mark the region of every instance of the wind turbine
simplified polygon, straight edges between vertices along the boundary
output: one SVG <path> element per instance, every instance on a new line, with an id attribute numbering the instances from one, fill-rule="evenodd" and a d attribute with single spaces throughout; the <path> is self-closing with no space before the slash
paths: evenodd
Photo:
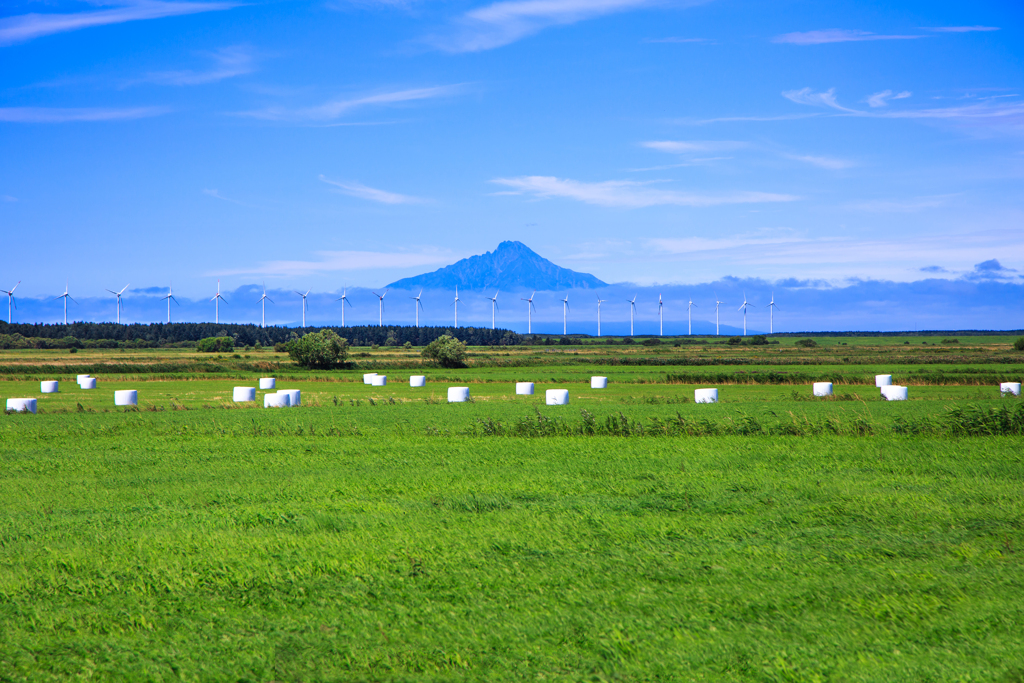
<path id="1" fill-rule="evenodd" d="M 215 301 L 215 323 L 219 323 L 219 304 L 220 300 L 224 300 L 227 305 L 228 301 L 221 295 L 220 290 L 220 280 L 218 280 L 217 290 L 217 294 L 210 300 Z"/>
<path id="2" fill-rule="evenodd" d="M 497 290 L 493 298 L 491 296 L 492 306 L 492 330 L 495 329 L 495 313 L 498 307 L 496 302 L 498 294 L 500 290 Z"/>
<path id="3" fill-rule="evenodd" d="M 305 329 L 306 325 L 307 298 L 311 290 L 309 290 L 304 294 L 295 290 L 292 290 L 297 294 L 302 297 L 302 327 Z"/>
<path id="4" fill-rule="evenodd" d="M 606 300 L 601 300 L 598 295 L 597 301 L 598 307 L 598 316 L 597 320 L 598 324 L 597 335 L 599 338 L 601 335 L 601 304 Z"/>
<path id="5" fill-rule="evenodd" d="M 171 321 L 170 314 L 170 303 L 173 299 L 175 303 L 180 306 L 180 304 L 173 295 L 171 286 L 169 286 L 168 294 L 161 298 L 167 300 L 167 322 L 169 325 Z"/>
<path id="6" fill-rule="evenodd" d="M 419 328 L 419 313 L 422 308 L 421 298 L 423 291 L 421 288 L 419 295 L 415 297 L 409 297 L 416 302 L 415 308 L 416 318 L 416 327 Z"/>
<path id="7" fill-rule="evenodd" d="M 692 335 L 692 315 L 691 311 L 692 307 L 697 307 L 692 301 L 690 297 L 688 305 L 688 335 Z M 716 307 L 716 317 L 717 315 L 717 305 Z"/>
<path id="8" fill-rule="evenodd" d="M 566 324 L 567 317 L 567 313 L 569 309 L 568 302 L 568 293 L 562 301 L 563 305 L 563 336 L 567 335 L 567 322 Z"/>
<path id="9" fill-rule="evenodd" d="M 352 305 L 347 297 L 347 288 L 343 289 L 343 295 L 339 298 L 334 301 L 342 301 L 342 327 L 345 327 L 345 305 L 347 304 L 351 307 Z"/>
<path id="10" fill-rule="evenodd" d="M 630 304 L 630 336 L 632 337 L 634 333 L 634 324 L 635 304 L 636 294 L 632 300 L 627 300 Z"/>
<path id="11" fill-rule="evenodd" d="M 373 294 L 379 297 L 379 326 L 382 327 L 383 300 L 389 290 L 388 287 L 383 294 L 378 294 L 374 291 Z"/>
<path id="12" fill-rule="evenodd" d="M 774 301 L 774 293 L 772 293 L 771 301 L 768 306 L 770 310 L 770 334 L 773 334 L 773 314 L 774 310 L 777 306 Z"/>
<path id="13" fill-rule="evenodd" d="M 274 301 L 270 300 L 266 293 L 265 282 L 263 288 L 263 293 L 262 297 L 257 302 L 262 304 L 262 323 L 261 327 L 265 329 L 265 302 L 270 301 L 273 305 Z"/>
<path id="14" fill-rule="evenodd" d="M 127 289 L 129 285 L 127 285 L 121 290 L 116 292 L 113 290 L 107 289 L 107 291 L 115 295 L 117 300 L 116 302 L 117 310 L 117 324 L 120 324 L 120 313 L 123 307 L 122 300 L 122 296 L 123 292 Z"/>
<path id="15" fill-rule="evenodd" d="M 743 303 L 739 309 L 743 311 L 743 335 L 746 336 L 746 318 L 747 310 L 746 310 L 748 306 L 754 306 L 747 303 L 744 292 L 744 299 Z"/>
<path id="16" fill-rule="evenodd" d="M 720 305 L 727 302 L 717 300 L 717 294 L 716 297 L 716 336 L 720 334 L 719 331 L 719 309 Z"/>
<path id="17" fill-rule="evenodd" d="M 15 309 L 17 304 L 14 304 L 14 300 L 13 293 L 20 284 L 21 280 L 10 290 L 0 290 L 0 291 L 8 295 L 9 299 L 9 310 L 8 323 L 10 324 L 12 321 L 12 303 Z"/>
<path id="18" fill-rule="evenodd" d="M 523 298 L 520 299 L 528 302 L 528 334 L 532 334 L 532 311 L 536 309 L 533 303 L 533 299 L 535 296 L 536 292 L 535 290 L 529 299 Z"/>
<path id="19" fill-rule="evenodd" d="M 659 336 L 663 336 L 663 305 L 662 296 L 663 295 L 659 294 L 659 300 L 658 304 L 659 308 L 659 321 L 660 319 L 659 328 Z"/>
<path id="20" fill-rule="evenodd" d="M 458 304 L 460 300 L 458 294 L 458 290 L 456 285 L 455 292 L 455 296 L 454 300 L 452 304 L 454 306 L 455 320 L 455 328 L 458 329 Z"/>
<path id="21" fill-rule="evenodd" d="M 64 325 L 67 325 L 67 300 L 70 299 L 77 304 L 77 302 L 69 295 L 68 290 L 68 284 L 66 280 L 65 292 L 61 295 L 54 299 L 64 299 Z"/>

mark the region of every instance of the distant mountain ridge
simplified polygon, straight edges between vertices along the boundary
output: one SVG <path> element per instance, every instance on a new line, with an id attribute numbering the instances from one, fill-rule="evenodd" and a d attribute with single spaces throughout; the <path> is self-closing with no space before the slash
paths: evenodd
<path id="1" fill-rule="evenodd" d="M 586 289 L 604 287 L 608 285 L 592 275 L 563 268 L 542 257 L 521 242 L 515 241 L 502 241 L 494 251 L 467 258 L 433 272 L 402 279 L 391 283 L 386 287 L 411 290 L 416 288 L 435 289 L 452 289 L 457 286 L 468 290 L 489 289 L 493 288 L 506 290 L 527 289 L 544 290 L 567 289 Z"/>

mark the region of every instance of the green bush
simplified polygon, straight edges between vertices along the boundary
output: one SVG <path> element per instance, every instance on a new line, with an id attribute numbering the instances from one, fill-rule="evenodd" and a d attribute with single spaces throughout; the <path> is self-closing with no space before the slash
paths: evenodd
<path id="1" fill-rule="evenodd" d="M 657 338 L 652 337 L 645 339 L 642 343 L 642 345 L 647 346 L 657 346 L 661 344 L 661 341 Z"/>
<path id="2" fill-rule="evenodd" d="M 349 343 L 347 339 L 341 337 L 334 331 L 330 329 L 324 329 L 318 332 L 309 333 L 286 344 L 286 349 L 292 359 L 302 366 L 311 369 L 331 369 L 342 365 L 347 359 Z"/>
<path id="3" fill-rule="evenodd" d="M 738 345 L 742 344 L 742 338 L 738 336 L 735 336 L 728 339 L 727 342 L 730 345 Z"/>
<path id="4" fill-rule="evenodd" d="M 754 335 L 745 342 L 745 344 L 758 346 L 762 345 L 766 345 L 769 343 L 766 335 Z"/>
<path id="5" fill-rule="evenodd" d="M 1020 337 L 1013 343 L 1013 348 L 1018 351 L 1024 351 L 1024 337 Z"/>
<path id="6" fill-rule="evenodd" d="M 219 337 L 209 337 L 200 340 L 196 347 L 198 351 L 206 353 L 216 353 L 233 351 L 234 347 L 234 341 L 232 337 L 228 336 L 223 336 Z"/>
<path id="7" fill-rule="evenodd" d="M 466 344 L 449 335 L 443 335 L 426 346 L 421 354 L 423 358 L 437 362 L 441 366 L 447 368 L 456 368 L 465 367 L 466 355 Z"/>
<path id="8" fill-rule="evenodd" d="M 803 338 L 794 343 L 796 346 L 806 348 L 813 348 L 818 346 L 814 340 L 810 338 Z"/>

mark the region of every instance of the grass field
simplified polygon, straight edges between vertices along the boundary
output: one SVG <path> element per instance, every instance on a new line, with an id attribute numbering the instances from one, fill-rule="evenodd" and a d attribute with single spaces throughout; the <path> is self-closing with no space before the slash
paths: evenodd
<path id="1" fill-rule="evenodd" d="M 389 370 L 389 387 L 363 386 L 360 369 L 318 374 L 285 367 L 278 387 L 302 389 L 303 407 L 273 411 L 229 403 L 233 385 L 254 386 L 257 374 L 230 376 L 99 375 L 99 389 L 83 392 L 67 376 L 58 395 L 37 393 L 49 359 L 40 352 L 0 352 L 0 364 L 35 367 L 0 379 L 0 395 L 37 397 L 40 415 L 0 415 L 0 681 L 92 680 L 371 681 L 490 681 L 495 680 L 1024 681 L 1024 435 L 1001 428 L 1024 423 L 1021 399 L 1002 398 L 993 385 L 913 382 L 908 403 L 884 403 L 871 385 L 837 385 L 835 400 L 814 400 L 805 384 L 722 383 L 719 405 L 693 404 L 694 385 L 668 380 L 665 368 L 557 365 L 426 370 L 428 387 L 411 390 L 406 369 Z M 908 379 L 933 366 L 825 364 L 831 350 L 810 350 L 817 368 L 855 378 L 876 367 Z M 140 411 L 114 409 L 111 393 L 118 388 L 139 389 Z M 471 386 L 473 403 L 447 405 L 444 391 L 452 382 Z M 1020 381 L 1020 363 L 978 363 L 977 368 Z M 570 406 L 543 406 L 543 389 L 570 388 Z M 534 397 L 514 396 L 516 379 L 538 382 Z M 590 390 L 589 374 L 608 374 L 609 390 Z M 732 375 L 751 368 L 723 365 Z"/>

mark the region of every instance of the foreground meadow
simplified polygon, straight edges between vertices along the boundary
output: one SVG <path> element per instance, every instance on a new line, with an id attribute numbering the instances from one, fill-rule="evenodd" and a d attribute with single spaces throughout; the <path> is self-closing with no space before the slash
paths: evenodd
<path id="1" fill-rule="evenodd" d="M 82 391 L 64 375 L 60 394 L 39 395 L 36 376 L 22 372 L 0 378 L 0 396 L 37 396 L 41 413 L 0 415 L 0 681 L 127 680 L 335 681 L 656 680 L 870 681 L 923 680 L 1018 681 L 1024 679 L 1024 493 L 1024 404 L 985 385 L 918 381 L 906 403 L 886 403 L 864 383 L 837 384 L 834 399 L 812 399 L 807 384 L 726 382 L 718 405 L 693 404 L 694 387 L 660 369 L 608 367 L 608 371 L 549 365 L 428 370 L 428 387 L 411 390 L 407 370 L 391 369 L 388 387 L 363 386 L 360 370 L 325 373 L 282 372 L 278 387 L 302 389 L 303 407 L 275 410 L 230 402 L 231 387 L 253 384 L 258 374 L 101 374 L 97 390 Z M 474 402 L 449 405 L 443 398 L 449 383 L 470 385 Z M 139 410 L 114 408 L 113 390 L 138 389 Z M 570 388 L 570 406 L 543 406 L 543 390 Z M 585 379 L 591 372 L 612 377 L 608 390 L 591 390 Z M 516 379 L 538 381 L 536 396 L 515 396 Z M 919 366 L 888 366 L 897 377 L 920 377 Z M 981 368 L 1013 377 L 1017 364 Z M 864 368 L 821 365 L 858 378 Z"/>

